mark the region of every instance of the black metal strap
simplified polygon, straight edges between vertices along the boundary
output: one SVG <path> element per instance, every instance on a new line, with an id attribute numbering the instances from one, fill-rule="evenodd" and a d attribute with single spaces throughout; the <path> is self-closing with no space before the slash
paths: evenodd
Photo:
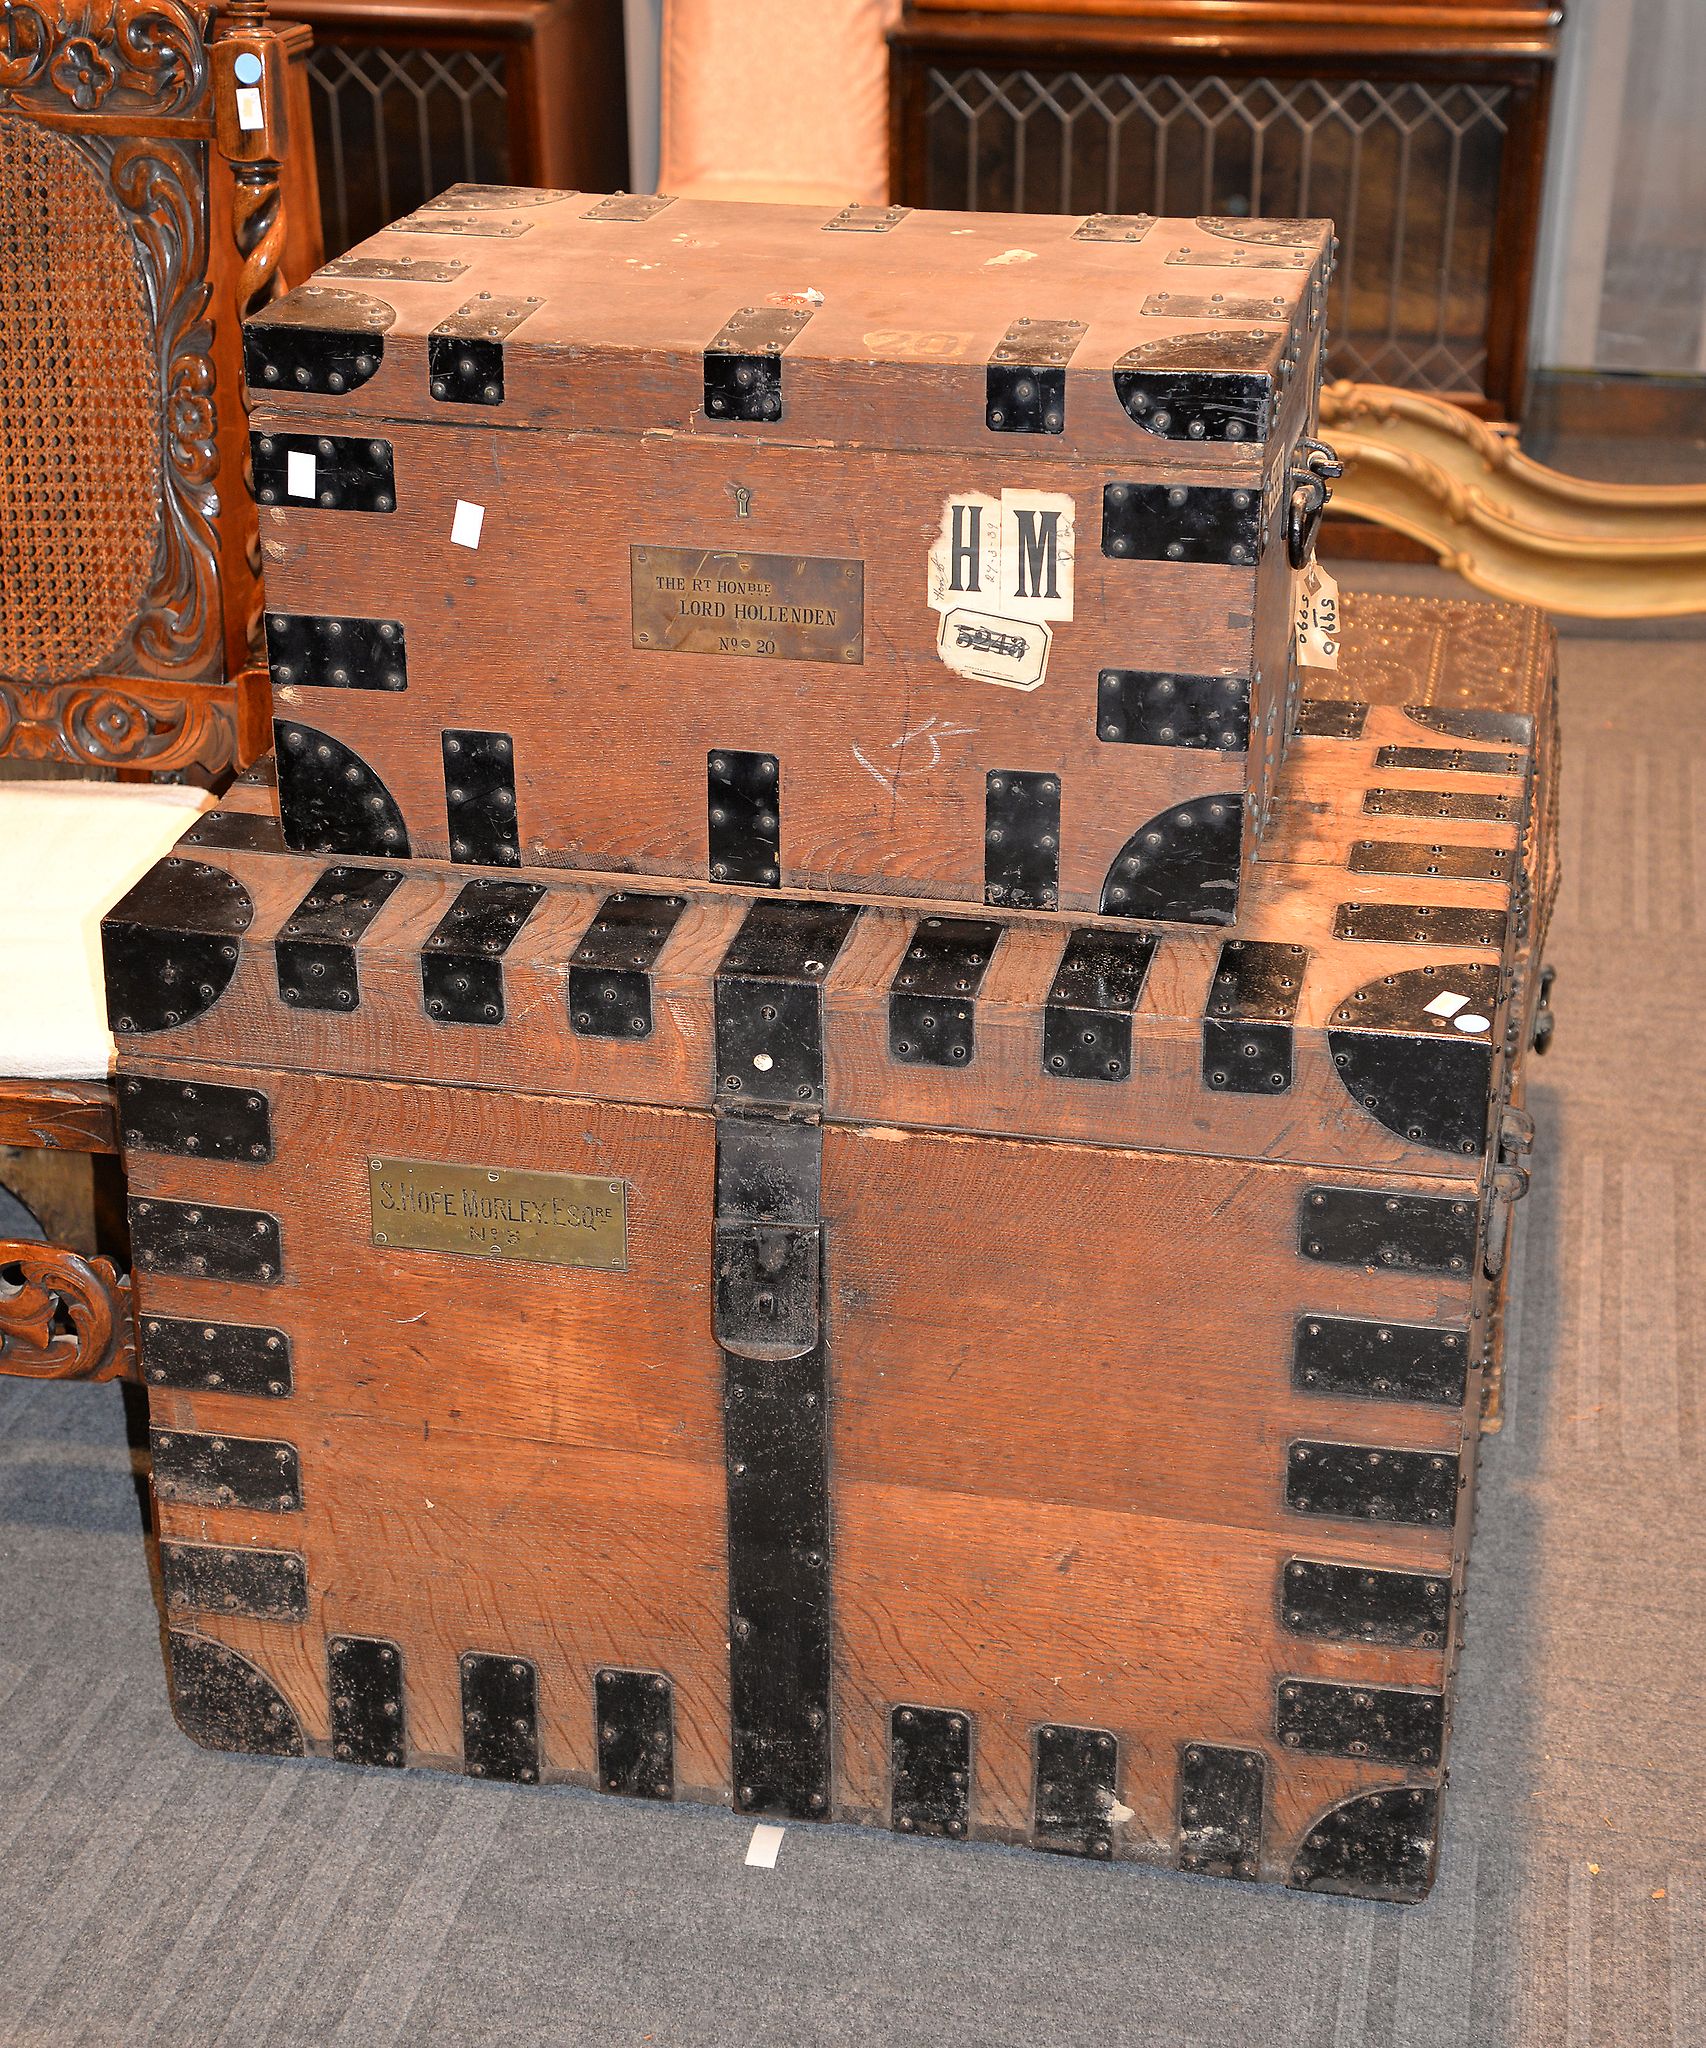
<path id="1" fill-rule="evenodd" d="M 505 1013 L 503 957 L 545 893 L 542 887 L 524 883 L 481 880 L 466 884 L 421 948 L 423 998 L 428 1015 L 441 1022 L 486 1025 L 501 1024 Z"/>
<path id="2" fill-rule="evenodd" d="M 904 1063 L 968 1066 L 975 1053 L 975 1001 L 1002 931 L 996 923 L 986 921 L 932 916 L 918 922 L 889 988 L 889 1039 L 891 1056 Z"/>

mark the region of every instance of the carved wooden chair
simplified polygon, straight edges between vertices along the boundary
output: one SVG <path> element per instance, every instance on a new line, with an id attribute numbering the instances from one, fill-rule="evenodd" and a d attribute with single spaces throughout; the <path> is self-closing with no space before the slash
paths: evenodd
<path id="1" fill-rule="evenodd" d="M 270 24 L 265 0 L 234 0 L 222 14 L 190 0 L 0 0 L 0 328 L 0 757 L 64 770 L 71 780 L 0 779 L 0 1146 L 116 1151 L 99 934 L 101 913 L 174 842 L 215 787 L 264 747 L 269 722 L 256 521 L 247 485 L 241 315 L 319 259 L 305 70 L 309 31 Z M 109 1260 L 0 1237 L 0 1371 L 108 1378 L 128 1371 L 132 1348 L 127 1284 Z"/>

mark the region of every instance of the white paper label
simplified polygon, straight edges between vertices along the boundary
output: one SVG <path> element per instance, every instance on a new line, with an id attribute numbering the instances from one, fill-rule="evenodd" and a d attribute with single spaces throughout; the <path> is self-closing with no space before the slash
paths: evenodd
<path id="1" fill-rule="evenodd" d="M 455 506 L 450 538 L 452 543 L 471 549 L 479 548 L 485 509 L 479 504 L 458 500 Z"/>
<path id="2" fill-rule="evenodd" d="M 755 1825 L 744 1861 L 748 1867 L 771 1869 L 775 1868 L 785 1832 L 782 1826 L 766 1823 Z"/>
<path id="3" fill-rule="evenodd" d="M 1298 662 L 1303 666 L 1337 670 L 1339 651 L 1339 594 L 1336 580 L 1315 561 L 1296 578 L 1294 586 L 1294 621 Z"/>
<path id="4" fill-rule="evenodd" d="M 261 93 L 258 88 L 239 86 L 235 96 L 239 129 L 246 132 L 263 130 L 265 125 Z"/>
<path id="5" fill-rule="evenodd" d="M 1445 990 L 1423 1006 L 1426 1013 L 1448 1018 L 1452 1017 L 1467 1005 L 1469 998 L 1465 995 Z"/>
<path id="6" fill-rule="evenodd" d="M 316 497 L 316 457 L 312 453 L 296 450 L 288 450 L 286 458 L 286 492 L 288 496 L 310 500 Z"/>
<path id="7" fill-rule="evenodd" d="M 948 668 L 971 678 L 1027 691 L 1044 681 L 1052 636 L 1046 622 L 1073 618 L 1076 538 L 1074 502 L 1070 494 L 1003 490 L 999 498 L 980 492 L 959 493 L 945 501 L 941 523 L 927 558 L 927 604 L 942 616 L 937 650 Z"/>

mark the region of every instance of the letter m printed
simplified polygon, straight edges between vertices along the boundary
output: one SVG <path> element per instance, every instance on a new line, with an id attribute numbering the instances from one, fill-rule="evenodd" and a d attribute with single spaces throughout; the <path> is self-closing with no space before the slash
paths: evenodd
<path id="1" fill-rule="evenodd" d="M 1043 511 L 1015 507 L 1014 512 L 1017 534 L 1015 596 L 1058 600 L 1058 535 L 1060 512 L 1054 509 Z"/>

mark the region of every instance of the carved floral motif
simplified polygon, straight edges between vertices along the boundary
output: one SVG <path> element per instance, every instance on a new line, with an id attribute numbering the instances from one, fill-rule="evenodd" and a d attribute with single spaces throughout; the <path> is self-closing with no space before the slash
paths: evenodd
<path id="1" fill-rule="evenodd" d="M 67 1248 L 32 1241 L 0 1239 L 0 1373 L 43 1379 L 101 1380 L 134 1376 L 135 1342 L 130 1280 L 104 1258 L 87 1258 Z"/>
<path id="2" fill-rule="evenodd" d="M 236 758 L 235 690 L 230 705 L 214 698 L 181 696 L 98 683 L 33 686 L 0 679 L 0 755 L 59 761 L 83 767 L 146 767 L 155 772 L 186 766 L 198 760 L 211 764 Z"/>
<path id="3" fill-rule="evenodd" d="M 81 114 L 121 117 L 145 111 L 157 115 L 197 114 L 204 109 L 209 81 L 201 11 L 174 0 L 7 0 L 0 18 L 0 103 L 15 107 L 38 105 Z"/>

